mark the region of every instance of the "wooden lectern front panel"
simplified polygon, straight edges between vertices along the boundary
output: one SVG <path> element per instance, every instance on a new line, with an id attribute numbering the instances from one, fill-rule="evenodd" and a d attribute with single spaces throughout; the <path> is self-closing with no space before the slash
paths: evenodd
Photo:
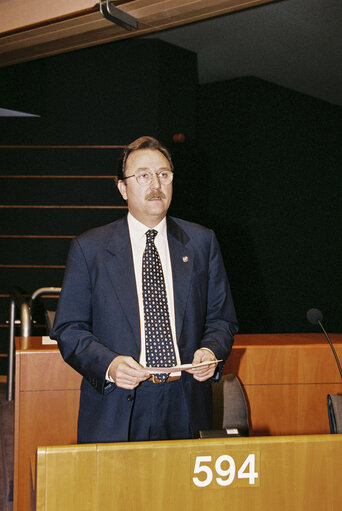
<path id="1" fill-rule="evenodd" d="M 236 336 L 232 352 L 225 365 L 224 374 L 232 373 L 238 376 L 244 388 L 249 407 L 252 435 L 277 435 L 329 433 L 329 426 L 327 408 L 327 393 L 342 394 L 341 377 L 329 345 L 322 334 L 260 334 L 250 335 L 244 334 Z M 342 360 L 342 334 L 331 334 L 337 352 Z"/>
<path id="2" fill-rule="evenodd" d="M 37 456 L 37 511 L 120 511 L 124 509 L 144 511 L 158 510 L 173 511 L 182 509 L 192 511 L 209 511 L 219 509 L 223 511 L 297 511 L 301 510 L 320 511 L 324 510 L 339 511 L 342 498 L 342 486 L 339 481 L 342 468 L 342 442 L 338 435 L 314 435 L 306 436 L 220 439 L 106 444 L 66 447 L 48 447 L 39 449 Z"/>
<path id="3" fill-rule="evenodd" d="M 232 353 L 226 364 L 224 373 L 236 373 L 244 386 L 250 409 L 251 435 L 287 435 L 329 433 L 326 398 L 327 393 L 342 393 L 341 379 L 329 346 L 321 334 L 258 334 L 254 335 L 237 335 Z M 14 487 L 14 511 L 25 511 L 30 509 L 30 457 L 34 455 L 38 446 L 76 443 L 76 430 L 81 376 L 64 362 L 56 345 L 44 345 L 41 338 L 18 338 L 16 342 L 15 434 Z M 337 352 L 342 356 L 342 334 L 331 334 Z M 165 482 L 172 475 L 160 473 Z"/>
<path id="4" fill-rule="evenodd" d="M 59 445 L 76 443 L 77 421 L 81 376 L 65 363 L 55 345 L 43 345 L 41 338 L 21 338 L 16 340 L 16 370 L 15 393 L 15 441 L 14 464 L 14 488 L 13 511 L 30 511 L 31 480 L 30 471 L 30 458 L 34 456 L 39 445 Z"/>

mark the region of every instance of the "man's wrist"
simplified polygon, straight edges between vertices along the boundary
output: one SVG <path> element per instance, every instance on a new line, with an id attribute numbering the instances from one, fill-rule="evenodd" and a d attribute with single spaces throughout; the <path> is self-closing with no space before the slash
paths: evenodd
<path id="1" fill-rule="evenodd" d="M 211 349 L 204 347 L 203 347 L 199 349 L 207 351 L 211 354 L 212 354 L 213 358 L 213 361 L 214 359 L 216 363 L 215 366 L 215 370 L 217 366 L 217 364 L 218 364 L 216 355 L 215 355 Z"/>

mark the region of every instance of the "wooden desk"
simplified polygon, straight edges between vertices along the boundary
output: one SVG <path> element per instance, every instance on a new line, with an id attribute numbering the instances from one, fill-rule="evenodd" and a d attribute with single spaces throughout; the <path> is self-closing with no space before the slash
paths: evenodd
<path id="1" fill-rule="evenodd" d="M 323 334 L 255 334 L 251 335 L 237 335 L 232 352 L 225 366 L 224 373 L 236 373 L 244 386 L 249 404 L 253 435 L 280 435 L 329 433 L 329 428 L 326 397 L 328 393 L 342 394 L 342 381 L 332 351 Z M 339 358 L 342 360 L 342 334 L 331 334 L 331 338 Z"/>
<path id="2" fill-rule="evenodd" d="M 341 435 L 313 435 L 307 436 L 193 440 L 128 443 L 49 447 L 40 447 L 37 454 L 36 511 L 118 511 L 129 509 L 142 511 L 183 509 L 189 511 L 249 511 L 253 510 L 272 511 L 308 510 L 313 511 L 341 511 L 342 487 L 340 483 L 342 468 L 342 444 Z M 228 463 L 236 468 L 225 486 L 229 475 L 219 473 L 220 468 L 227 471 Z M 230 459 L 220 460 L 220 456 L 230 456 Z M 245 460 L 249 461 L 241 471 Z"/>
<path id="3" fill-rule="evenodd" d="M 32 337 L 30 338 L 16 338 L 16 345 L 15 408 L 14 465 L 14 489 L 13 510 L 25 511 L 30 509 L 30 492 L 31 488 L 30 471 L 30 457 L 35 454 L 38 445 L 55 445 L 76 443 L 76 430 L 81 377 L 63 361 L 56 345 L 42 345 L 42 337 Z"/>
<path id="4" fill-rule="evenodd" d="M 238 375 L 244 385 L 249 403 L 252 425 L 252 435 L 284 435 L 329 433 L 326 400 L 326 393 L 342 393 L 341 379 L 329 346 L 321 334 L 258 334 L 258 335 L 237 335 L 232 353 L 226 364 L 225 373 L 233 372 Z M 35 454 L 37 446 L 72 444 L 76 442 L 76 430 L 81 376 L 64 363 L 56 345 L 43 345 L 40 337 L 26 339 L 16 338 L 15 427 L 14 491 L 14 511 L 25 511 L 30 509 L 30 457 Z M 342 359 L 342 334 L 331 334 L 336 350 Z"/>

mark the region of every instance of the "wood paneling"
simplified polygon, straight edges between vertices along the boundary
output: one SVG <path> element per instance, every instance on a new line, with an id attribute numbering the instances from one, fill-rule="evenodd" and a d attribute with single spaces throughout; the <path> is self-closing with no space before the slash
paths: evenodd
<path id="1" fill-rule="evenodd" d="M 320 434 L 328 432 L 326 393 L 342 393 L 342 384 L 329 346 L 321 334 L 268 334 L 264 335 L 237 335 L 232 353 L 225 367 L 225 373 L 232 372 L 236 373 L 244 385 L 250 408 L 253 435 L 277 435 Z M 17 338 L 15 424 L 15 455 L 14 510 L 28 510 L 30 483 L 30 459 L 39 445 L 58 445 L 75 443 L 79 393 L 81 376 L 64 363 L 56 345 L 43 345 L 40 338 Z M 342 357 L 342 334 L 331 334 L 336 350 Z M 103 461 L 103 469 L 106 474 L 107 461 Z M 289 508 L 274 507 L 273 509 L 297 509 Z M 104 478 L 110 487 L 111 482 Z M 294 446 L 297 440 L 293 438 Z"/>
<path id="2" fill-rule="evenodd" d="M 70 2 L 58 2 L 53 9 L 44 10 L 47 4 L 41 0 L 36 0 L 33 8 L 29 10 L 23 15 L 22 3 L 17 0 L 11 3 L 11 12 L 7 4 L 1 8 L 9 16 L 0 23 L 1 48 L 0 53 L 0 66 L 12 64 L 112 41 L 141 35 L 193 22 L 239 10 L 267 3 L 275 0 L 137 0 L 120 5 L 120 9 L 128 13 L 138 20 L 139 29 L 128 31 L 104 19 L 100 13 L 88 9 L 94 6 L 86 0 L 79 0 L 77 5 L 73 5 L 73 13 L 71 19 L 63 19 L 63 14 L 70 15 Z M 77 6 L 82 9 L 76 14 Z M 53 23 L 53 16 L 59 17 Z M 16 15 L 21 10 L 21 16 Z M 46 23 L 44 27 L 44 16 Z M 36 21 L 39 25 L 35 26 Z"/>
<path id="3" fill-rule="evenodd" d="M 68 365 L 63 362 L 56 347 L 52 352 L 50 344 L 38 348 L 43 350 L 38 352 L 38 349 L 25 349 L 25 351 L 19 351 L 19 357 L 21 353 L 22 359 L 20 366 L 20 392 L 32 392 L 51 391 L 52 388 L 54 391 L 73 390 L 79 390 L 81 376 Z M 22 339 L 20 344 L 24 347 L 26 343 L 26 339 Z M 44 377 L 42 377 L 42 368 L 44 371 Z"/>
<path id="4" fill-rule="evenodd" d="M 12 0 L 11 2 L 7 3 L 6 8 L 2 8 L 3 12 L 2 13 L 0 26 L 2 32 L 11 31 L 30 25 L 46 22 L 52 19 L 57 19 L 67 15 L 71 16 L 76 11 L 83 11 L 90 7 L 93 7 L 91 0 L 73 0 L 72 3 L 67 0 L 60 0 L 59 2 L 45 3 L 40 0 L 30 0 L 30 2 L 24 5 L 20 4 L 20 0 Z"/>
<path id="5" fill-rule="evenodd" d="M 224 372 L 237 374 L 244 387 L 249 405 L 251 422 L 251 434 L 256 435 L 300 434 L 329 433 L 329 428 L 326 397 L 328 393 L 342 393 L 342 381 L 333 354 L 323 334 L 248 334 L 236 336 L 232 352 L 226 364 Z M 342 359 L 342 334 L 330 334 L 338 356 Z"/>
<path id="6" fill-rule="evenodd" d="M 342 443 L 338 435 L 314 435 L 289 437 L 220 439 L 127 443 L 79 446 L 41 447 L 37 455 L 37 511 L 55 511 L 80 509 L 93 511 L 131 509 L 147 511 L 152 509 L 202 511 L 218 509 L 225 511 L 240 511 L 261 510 L 265 511 L 324 510 L 339 511 L 342 497 L 342 487 L 339 482 L 342 465 Z M 236 475 L 231 485 L 221 486 L 216 482 L 215 461 L 221 455 L 230 455 L 236 464 Z M 195 461 L 197 456 L 207 456 L 200 465 L 211 470 L 214 476 L 209 486 L 200 488 L 193 483 Z M 255 469 L 257 476 L 253 485 L 247 480 L 238 479 L 237 472 L 248 453 L 254 453 L 256 460 Z M 198 477 L 202 482 L 207 477 L 203 471 Z"/>
<path id="7" fill-rule="evenodd" d="M 76 443 L 76 436 L 80 381 L 81 377 L 71 367 L 64 363 L 56 345 L 43 345 L 40 338 L 16 338 L 16 371 L 15 394 L 15 441 L 14 464 L 14 510 L 23 511 L 30 509 L 30 457 L 34 455 L 38 445 L 55 445 Z"/>

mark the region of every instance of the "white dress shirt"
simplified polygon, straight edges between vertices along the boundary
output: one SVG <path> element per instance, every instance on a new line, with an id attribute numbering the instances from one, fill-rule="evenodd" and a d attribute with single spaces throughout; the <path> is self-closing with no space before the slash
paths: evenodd
<path id="1" fill-rule="evenodd" d="M 128 213 L 127 219 L 132 250 L 139 309 L 141 341 L 141 348 L 139 362 L 142 366 L 146 367 L 146 348 L 145 335 L 144 312 L 142 290 L 142 259 L 146 244 L 146 233 L 150 228 L 146 226 L 133 217 L 132 213 Z M 173 280 L 166 225 L 166 217 L 156 226 L 152 228 L 158 232 L 155 239 L 155 245 L 158 251 L 160 258 L 164 276 L 169 312 L 172 337 L 176 356 L 177 365 L 181 363 L 176 338 L 175 314 L 174 303 Z M 109 377 L 107 369 L 106 379 L 110 381 L 114 381 Z M 178 373 L 170 373 L 173 375 L 180 375 L 179 371 Z"/>

